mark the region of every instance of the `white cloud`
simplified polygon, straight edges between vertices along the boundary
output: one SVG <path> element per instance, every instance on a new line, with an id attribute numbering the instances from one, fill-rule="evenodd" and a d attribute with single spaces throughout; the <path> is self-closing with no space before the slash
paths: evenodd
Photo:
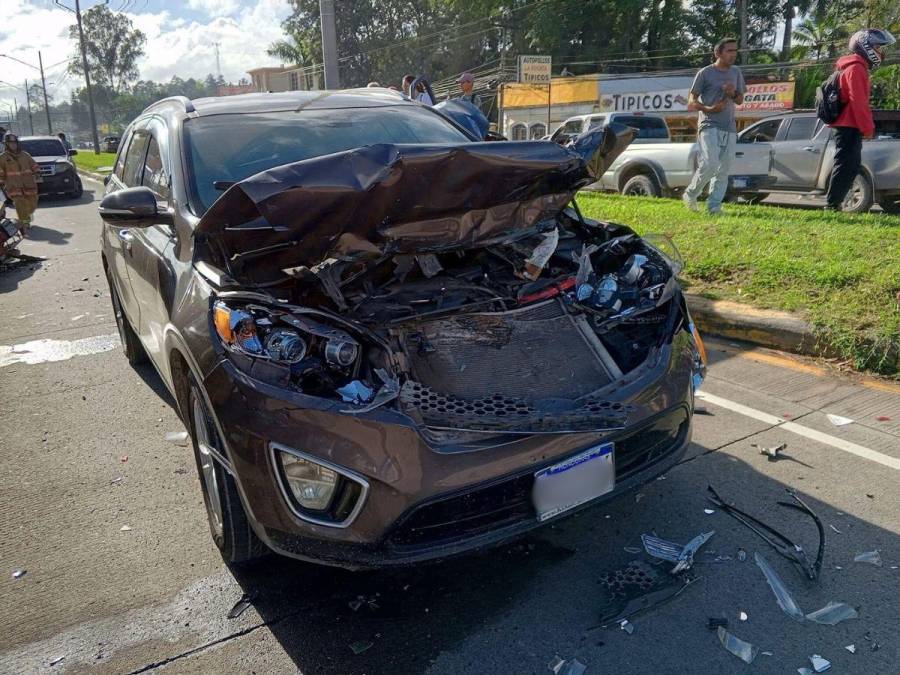
<path id="1" fill-rule="evenodd" d="M 266 54 L 267 47 L 282 36 L 281 23 L 291 12 L 285 0 L 189 0 L 189 6 L 200 5 L 214 17 L 208 23 L 189 19 L 167 2 L 167 10 L 156 12 L 128 13 L 129 18 L 147 37 L 144 56 L 139 62 L 140 78 L 166 82 L 175 75 L 183 78 L 202 78 L 211 73 L 216 74 L 215 42 L 219 42 L 221 68 L 224 79 L 235 82 L 246 76 L 249 69 L 277 63 Z M 68 38 L 68 27 L 73 23 L 74 15 L 47 2 L 18 0 L 2 0 L 4 17 L 0 29 L 0 53 L 9 54 L 25 61 L 37 63 L 37 49 L 42 50 L 45 67 L 65 59 L 74 52 L 74 45 Z M 48 69 L 48 89 L 57 101 L 67 99 L 71 89 L 82 86 L 81 78 L 64 74 L 66 63 Z M 37 71 L 0 57 L 0 79 L 22 88 L 24 78 L 36 79 Z M 14 96 L 21 102 L 25 95 L 0 83 L 0 120 L 5 118 L 3 103 L 11 104 Z"/>

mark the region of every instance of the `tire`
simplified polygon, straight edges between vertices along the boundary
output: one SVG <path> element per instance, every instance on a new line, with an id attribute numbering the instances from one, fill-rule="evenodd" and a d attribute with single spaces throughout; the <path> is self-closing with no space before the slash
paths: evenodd
<path id="1" fill-rule="evenodd" d="M 879 204 L 884 212 L 890 214 L 900 214 L 900 201 L 896 198 L 886 198 L 879 201 Z"/>
<path id="2" fill-rule="evenodd" d="M 82 197 L 83 193 L 83 185 L 79 176 L 76 175 L 76 186 L 73 192 L 69 193 L 69 197 L 73 199 L 78 199 Z"/>
<path id="3" fill-rule="evenodd" d="M 625 195 L 634 196 L 661 197 L 661 189 L 655 178 L 646 174 L 640 174 L 632 177 L 626 181 L 621 190 L 621 194 Z"/>
<path id="4" fill-rule="evenodd" d="M 204 399 L 195 381 L 191 377 L 188 407 L 191 432 L 196 463 L 212 538 L 226 563 L 235 566 L 247 566 L 265 557 L 269 550 L 254 533 L 241 502 L 235 480 L 213 455 L 203 448 L 211 447 L 222 453 L 222 446 L 214 423 L 209 413 Z"/>
<path id="5" fill-rule="evenodd" d="M 130 365 L 134 367 L 147 362 L 148 358 L 143 346 L 124 312 L 112 278 L 108 268 L 105 269 L 113 311 L 124 353 Z"/>
<path id="6" fill-rule="evenodd" d="M 865 213 L 869 211 L 874 203 L 874 191 L 871 182 L 864 174 L 860 173 L 855 179 L 842 205 L 842 211 L 848 213 Z"/>

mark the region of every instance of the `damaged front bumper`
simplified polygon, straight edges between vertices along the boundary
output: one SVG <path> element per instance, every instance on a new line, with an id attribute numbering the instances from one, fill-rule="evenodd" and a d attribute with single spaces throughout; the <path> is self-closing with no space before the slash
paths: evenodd
<path id="1" fill-rule="evenodd" d="M 225 358 L 208 376 L 204 384 L 222 434 L 230 466 L 240 490 L 249 519 L 260 538 L 279 554 L 349 568 L 375 567 L 441 558 L 498 543 L 541 525 L 530 498 L 535 472 L 603 442 L 615 443 L 615 490 L 566 513 L 615 498 L 664 472 L 680 459 L 690 440 L 696 349 L 689 331 L 680 329 L 636 370 L 615 383 L 606 401 L 628 409 L 627 424 L 605 430 L 522 431 L 445 429 L 430 426 L 403 413 L 401 404 L 349 415 L 343 402 L 304 395 L 254 379 Z M 352 521 L 339 528 L 299 517 L 279 483 L 272 445 L 293 449 L 363 479 L 367 488 Z"/>

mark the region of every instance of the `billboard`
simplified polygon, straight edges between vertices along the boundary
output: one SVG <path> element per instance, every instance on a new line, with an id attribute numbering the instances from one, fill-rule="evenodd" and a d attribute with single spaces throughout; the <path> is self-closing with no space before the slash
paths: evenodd
<path id="1" fill-rule="evenodd" d="M 552 56 L 530 55 L 520 55 L 518 58 L 518 79 L 520 83 L 533 84 L 541 84 L 546 85 L 550 84 L 551 78 Z"/>
<path id="2" fill-rule="evenodd" d="M 795 82 L 790 81 L 759 84 L 748 85 L 743 104 L 736 109 L 741 112 L 754 111 L 785 111 L 793 108 L 795 89 Z"/>

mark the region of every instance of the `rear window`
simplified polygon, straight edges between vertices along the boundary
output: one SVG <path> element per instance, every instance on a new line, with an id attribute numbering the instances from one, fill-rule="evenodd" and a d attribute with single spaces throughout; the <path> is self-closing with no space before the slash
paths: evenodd
<path id="1" fill-rule="evenodd" d="M 638 129 L 637 139 L 668 139 L 668 130 L 664 120 L 654 117 L 632 116 L 622 116 L 617 118 L 613 121 Z"/>
<path id="2" fill-rule="evenodd" d="M 61 141 L 48 139 L 20 140 L 20 145 L 23 150 L 33 157 L 40 156 L 66 156 L 67 152 Z"/>
<path id="3" fill-rule="evenodd" d="M 213 186 L 216 181 L 237 182 L 271 168 L 315 157 L 379 143 L 402 144 L 455 144 L 472 142 L 466 135 L 438 114 L 418 106 L 397 106 L 393 107 L 342 109 L 211 116 L 188 120 L 184 126 L 193 192 L 199 200 L 197 212 L 202 213 L 223 194 Z"/>
<path id="4" fill-rule="evenodd" d="M 606 119 L 605 115 L 600 117 L 591 118 L 589 124 L 589 129 L 594 130 L 592 129 L 601 128 L 605 125 Z"/>
<path id="5" fill-rule="evenodd" d="M 573 120 L 566 122 L 563 128 L 564 133 L 572 135 L 577 135 L 581 133 L 583 122 L 580 118 L 577 120 Z"/>

